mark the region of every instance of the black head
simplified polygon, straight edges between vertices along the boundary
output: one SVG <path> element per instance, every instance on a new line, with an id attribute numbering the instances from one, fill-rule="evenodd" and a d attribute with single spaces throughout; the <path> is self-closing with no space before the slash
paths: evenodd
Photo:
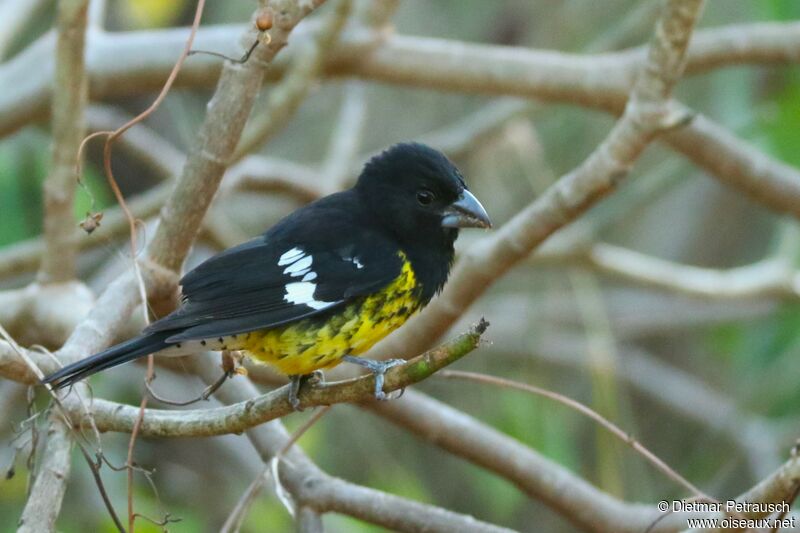
<path id="1" fill-rule="evenodd" d="M 355 189 L 360 194 L 375 220 L 401 243 L 406 245 L 432 242 L 446 244 L 451 249 L 460 227 L 490 227 L 490 221 L 484 209 L 478 201 L 468 190 L 461 174 L 452 162 L 441 152 L 419 143 L 401 143 L 393 146 L 371 159 L 366 165 L 358 180 Z"/>

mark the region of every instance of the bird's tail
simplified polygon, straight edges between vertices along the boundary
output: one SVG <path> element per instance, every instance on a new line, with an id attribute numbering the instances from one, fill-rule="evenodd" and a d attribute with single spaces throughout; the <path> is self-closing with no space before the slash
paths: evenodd
<path id="1" fill-rule="evenodd" d="M 106 369 L 117 366 L 148 354 L 157 352 L 170 345 L 164 340 L 175 332 L 168 331 L 151 333 L 139 336 L 111 347 L 104 351 L 67 366 L 45 377 L 42 381 L 49 384 L 58 389 L 69 386 L 93 374 Z"/>

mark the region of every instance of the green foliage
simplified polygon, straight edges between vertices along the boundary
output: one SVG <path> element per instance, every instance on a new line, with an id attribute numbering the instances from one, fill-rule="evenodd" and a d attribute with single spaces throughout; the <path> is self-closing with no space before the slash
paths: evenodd
<path id="1" fill-rule="evenodd" d="M 49 158 L 48 141 L 41 136 L 32 132 L 24 132 L 8 143 L 0 143 L 0 211 L 3 215 L 3 222 L 0 226 L 0 246 L 37 236 L 42 232 L 42 203 L 41 186 L 46 176 L 49 166 Z M 104 177 L 91 165 L 85 165 L 82 181 L 94 197 L 94 209 L 102 209 L 110 204 L 111 197 L 106 185 Z M 77 188 L 75 196 L 75 224 L 79 222 L 92 207 L 91 198 L 85 189 Z"/>

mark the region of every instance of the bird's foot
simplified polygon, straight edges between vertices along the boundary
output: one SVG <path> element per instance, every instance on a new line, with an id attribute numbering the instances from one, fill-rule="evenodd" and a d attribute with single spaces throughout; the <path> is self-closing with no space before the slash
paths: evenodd
<path id="1" fill-rule="evenodd" d="M 233 377 L 235 375 L 240 375 L 247 376 L 248 374 L 247 369 L 243 366 L 244 354 L 242 351 L 236 350 L 223 350 L 221 353 L 222 363 L 221 365 L 223 370 L 229 377 Z"/>
<path id="2" fill-rule="evenodd" d="M 405 364 L 407 361 L 403 359 L 392 359 L 380 361 L 347 355 L 343 359 L 344 361 L 362 366 L 371 372 L 375 378 L 375 390 L 374 395 L 376 399 L 382 401 L 390 399 L 383 390 L 385 373 L 391 368 Z"/>
<path id="3" fill-rule="evenodd" d="M 313 372 L 307 375 L 307 382 L 311 385 L 315 386 L 316 385 L 320 385 L 325 383 L 324 373 L 320 370 L 314 370 Z"/>
<path id="4" fill-rule="evenodd" d="M 320 370 L 316 370 L 309 374 L 297 375 L 289 375 L 290 385 L 288 393 L 288 400 L 293 410 L 298 411 L 304 411 L 300 406 L 300 401 L 298 395 L 303 383 L 307 383 L 313 386 L 324 383 L 324 374 Z"/>

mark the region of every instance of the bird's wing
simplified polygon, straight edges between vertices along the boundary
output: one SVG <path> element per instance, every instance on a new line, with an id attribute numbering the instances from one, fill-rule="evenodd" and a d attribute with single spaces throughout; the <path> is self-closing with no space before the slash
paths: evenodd
<path id="1" fill-rule="evenodd" d="M 315 236 L 307 239 L 290 238 L 292 234 L 271 233 L 230 249 L 210 259 L 185 275 L 181 282 L 183 289 L 183 304 L 180 309 L 149 326 L 146 332 L 175 330 L 168 342 L 212 338 L 281 325 L 328 311 L 361 296 L 373 293 L 392 282 L 402 271 L 402 258 L 390 242 L 367 231 L 345 234 L 335 230 L 326 238 L 321 238 L 331 227 L 314 232 L 304 231 L 298 233 Z"/>

